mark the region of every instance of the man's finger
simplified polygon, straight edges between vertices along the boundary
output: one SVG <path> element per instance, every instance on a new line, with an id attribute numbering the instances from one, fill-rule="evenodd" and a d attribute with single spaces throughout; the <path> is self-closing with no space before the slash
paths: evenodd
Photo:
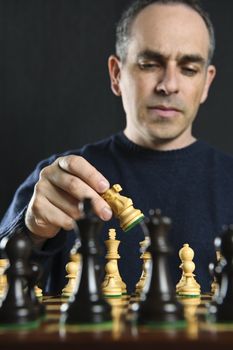
<path id="1" fill-rule="evenodd" d="M 96 191 L 99 193 L 102 193 L 109 189 L 110 185 L 107 179 L 93 166 L 86 160 L 82 157 L 73 155 L 69 155 L 64 157 L 58 158 L 58 164 L 60 168 L 69 173 L 72 174 L 81 179 Z"/>

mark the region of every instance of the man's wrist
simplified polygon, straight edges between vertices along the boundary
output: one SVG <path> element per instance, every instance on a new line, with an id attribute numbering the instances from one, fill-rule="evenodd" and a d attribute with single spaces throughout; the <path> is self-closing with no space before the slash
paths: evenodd
<path id="1" fill-rule="evenodd" d="M 33 233 L 27 228 L 27 233 L 30 238 L 31 239 L 34 246 L 35 247 L 38 249 L 41 249 L 46 241 L 47 241 L 47 239 L 39 236 Z"/>

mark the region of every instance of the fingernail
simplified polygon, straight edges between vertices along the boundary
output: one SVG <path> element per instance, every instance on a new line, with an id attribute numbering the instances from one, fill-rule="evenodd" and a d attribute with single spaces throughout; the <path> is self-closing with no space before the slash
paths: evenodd
<path id="1" fill-rule="evenodd" d="M 104 180 L 101 180 L 98 184 L 98 192 L 102 193 L 106 191 L 109 187 L 109 185 L 108 181 Z"/>
<path id="2" fill-rule="evenodd" d="M 60 158 L 58 162 L 59 166 L 63 169 L 66 168 L 66 162 L 65 157 L 61 157 L 63 158 Z"/>
<path id="3" fill-rule="evenodd" d="M 106 221 L 111 219 L 112 215 L 112 210 L 108 207 L 104 207 L 101 212 L 101 218 Z"/>

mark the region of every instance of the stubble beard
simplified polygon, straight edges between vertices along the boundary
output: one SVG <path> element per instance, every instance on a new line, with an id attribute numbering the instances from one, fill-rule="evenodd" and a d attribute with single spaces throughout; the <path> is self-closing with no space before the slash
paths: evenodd
<path id="1" fill-rule="evenodd" d="M 175 120 L 177 121 L 167 119 L 160 117 L 158 117 L 155 119 L 150 118 L 144 114 L 138 118 L 138 124 L 137 128 L 141 131 L 142 138 L 144 138 L 146 142 L 156 145 L 169 143 L 175 140 L 180 138 L 186 131 L 190 127 L 190 123 L 180 120 Z"/>

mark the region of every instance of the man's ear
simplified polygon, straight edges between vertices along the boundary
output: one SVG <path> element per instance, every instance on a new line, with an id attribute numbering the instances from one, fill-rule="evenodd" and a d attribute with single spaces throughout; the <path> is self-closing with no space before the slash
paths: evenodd
<path id="1" fill-rule="evenodd" d="M 108 66 L 111 83 L 111 88 L 114 94 L 118 96 L 122 95 L 121 94 L 120 85 L 120 79 L 121 67 L 120 69 L 121 64 L 119 59 L 114 55 L 111 55 L 108 60 Z"/>
<path id="2" fill-rule="evenodd" d="M 201 102 L 202 103 L 204 103 L 208 96 L 209 89 L 214 79 L 216 74 L 216 70 L 215 66 L 211 65 L 207 68 L 206 80 L 202 95 Z"/>

